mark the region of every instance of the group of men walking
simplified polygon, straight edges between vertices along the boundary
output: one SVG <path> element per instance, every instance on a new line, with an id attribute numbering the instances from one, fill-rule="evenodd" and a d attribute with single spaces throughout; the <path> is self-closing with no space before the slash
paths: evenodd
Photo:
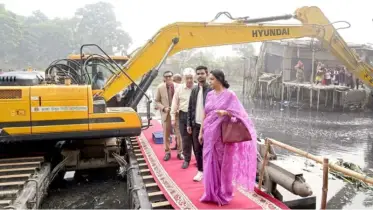
<path id="1" fill-rule="evenodd" d="M 198 138 L 203 118 L 204 106 L 207 93 L 211 90 L 207 82 L 208 70 L 206 66 L 198 66 L 195 70 L 191 68 L 184 69 L 182 76 L 184 81 L 182 83 L 178 83 L 173 80 L 179 78 L 170 71 L 167 71 L 163 73 L 164 81 L 157 88 L 155 99 L 156 105 L 161 114 L 161 117 L 163 129 L 163 141 L 165 153 L 164 160 L 165 161 L 171 160 L 170 136 L 173 130 L 174 131 L 176 143 L 175 150 L 177 150 L 177 158 L 184 161 L 181 166 L 184 169 L 188 168 L 190 163 L 192 150 L 193 149 L 197 163 L 197 167 L 198 171 L 196 175 L 193 179 L 195 181 L 201 181 L 203 177 L 203 163 L 202 150 L 203 146 L 202 142 L 199 142 Z M 197 80 L 198 84 L 195 84 L 195 75 Z"/>

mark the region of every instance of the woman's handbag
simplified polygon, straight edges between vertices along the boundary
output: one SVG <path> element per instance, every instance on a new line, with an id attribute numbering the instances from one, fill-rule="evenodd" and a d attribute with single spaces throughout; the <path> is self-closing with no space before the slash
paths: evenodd
<path id="1" fill-rule="evenodd" d="M 251 134 L 245 125 L 241 120 L 235 120 L 235 122 L 232 122 L 232 120 L 227 120 L 229 121 L 223 121 L 222 126 L 222 139 L 223 143 L 237 143 L 241 142 L 248 141 L 252 140 Z"/>

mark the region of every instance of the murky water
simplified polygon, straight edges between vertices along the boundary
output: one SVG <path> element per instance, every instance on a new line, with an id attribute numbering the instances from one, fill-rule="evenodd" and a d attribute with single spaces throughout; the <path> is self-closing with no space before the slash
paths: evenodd
<path id="1" fill-rule="evenodd" d="M 44 200 L 43 204 L 40 208 L 44 209 L 128 209 L 127 188 L 126 182 L 123 180 L 119 180 L 116 174 L 116 169 L 101 170 L 89 171 L 76 174 L 74 181 L 66 182 L 64 181 L 57 183 L 50 189 L 49 194 Z"/>
<path id="2" fill-rule="evenodd" d="M 315 155 L 319 155 L 333 159 L 341 158 L 345 161 L 352 162 L 365 169 L 373 168 L 373 113 L 369 112 L 322 112 L 301 110 L 285 106 L 280 104 L 270 105 L 270 103 L 261 101 L 253 103 L 245 102 L 245 105 L 255 123 L 258 134 L 262 134 L 263 137 L 269 137 L 303 150 Z M 373 192 L 356 192 L 352 187 L 345 187 L 337 196 L 330 201 L 329 208 L 340 208 L 349 209 L 353 208 L 366 209 L 373 209 Z M 281 154 L 292 155 L 285 151 L 277 148 L 275 151 Z"/>

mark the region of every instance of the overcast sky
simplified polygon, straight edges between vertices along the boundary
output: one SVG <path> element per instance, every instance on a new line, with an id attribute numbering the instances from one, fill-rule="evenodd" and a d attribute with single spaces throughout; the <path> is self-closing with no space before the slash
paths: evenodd
<path id="1" fill-rule="evenodd" d="M 336 21 L 343 20 L 351 23 L 351 28 L 339 31 L 346 41 L 357 43 L 373 43 L 373 36 L 372 7 L 368 4 L 373 4 L 373 2 L 366 0 L 255 0 L 183 0 L 101 0 L 108 2 L 114 5 L 117 18 L 122 24 L 123 29 L 127 31 L 133 39 L 134 42 L 130 49 L 134 49 L 142 45 L 149 39 L 162 27 L 170 23 L 178 21 L 199 21 L 203 22 L 212 20 L 217 13 L 221 11 L 228 11 L 234 16 L 238 17 L 243 16 L 258 17 L 278 15 L 293 13 L 298 7 L 305 6 L 319 6 L 331 22 Z M 94 3 L 100 1 L 98 0 L 0 0 L 1 3 L 5 3 L 7 9 L 11 10 L 19 14 L 28 15 L 35 10 L 40 10 L 50 17 L 71 17 L 77 8 L 81 7 L 88 3 Z"/>

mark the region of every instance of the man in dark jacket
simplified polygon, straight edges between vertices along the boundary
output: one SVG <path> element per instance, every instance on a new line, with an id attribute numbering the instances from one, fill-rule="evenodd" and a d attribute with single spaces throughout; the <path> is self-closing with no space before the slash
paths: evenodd
<path id="1" fill-rule="evenodd" d="M 203 165 L 202 152 L 203 144 L 200 144 L 198 138 L 202 121 L 203 121 L 203 115 L 206 96 L 211 89 L 206 81 L 208 75 L 208 71 L 207 67 L 203 66 L 199 66 L 196 68 L 196 72 L 198 84 L 192 89 L 189 101 L 188 111 L 188 115 L 187 119 L 188 121 L 188 125 L 187 129 L 188 133 L 192 135 L 192 141 L 193 149 L 197 162 L 198 174 L 192 179 L 195 181 L 201 181 L 203 177 Z M 187 168 L 189 165 L 191 155 L 186 155 L 184 158 L 183 168 Z"/>

